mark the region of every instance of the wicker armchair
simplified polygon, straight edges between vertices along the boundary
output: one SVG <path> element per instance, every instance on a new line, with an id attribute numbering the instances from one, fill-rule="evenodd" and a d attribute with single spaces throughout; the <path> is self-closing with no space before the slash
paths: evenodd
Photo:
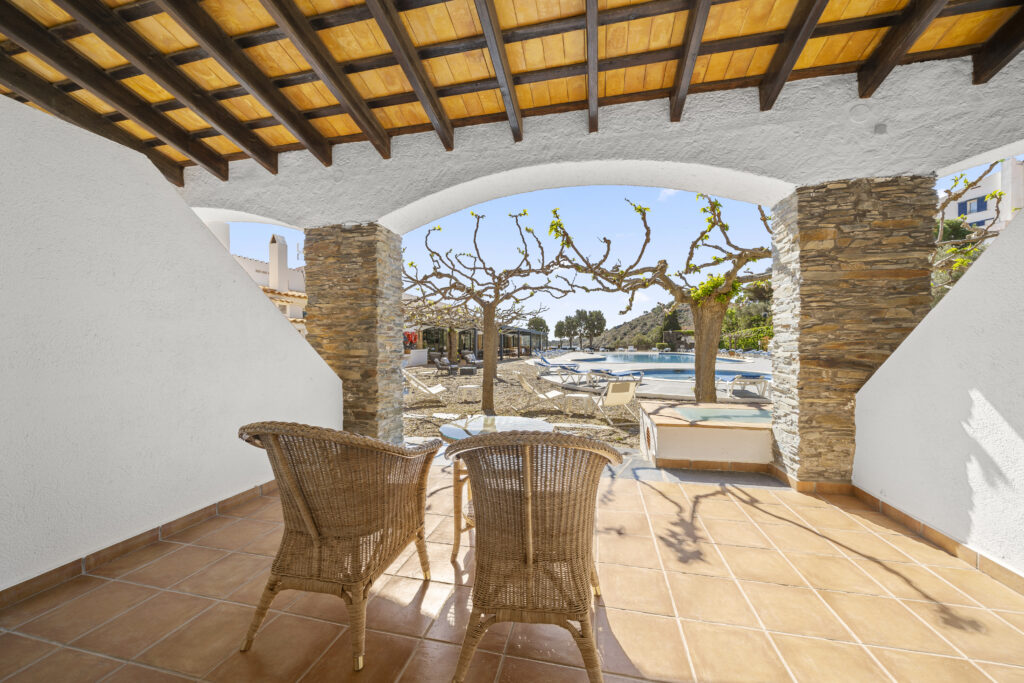
<path id="1" fill-rule="evenodd" d="M 594 521 L 598 483 L 604 466 L 621 462 L 621 457 L 612 447 L 600 441 L 571 435 L 539 432 L 503 432 L 470 437 L 448 447 L 447 454 L 465 463 L 473 490 L 476 533 L 475 570 L 471 615 L 454 680 L 462 683 L 478 644 L 489 626 L 502 621 L 555 624 L 567 628 L 581 650 L 590 681 L 603 681 L 591 620 L 592 590 L 599 592 L 593 556 Z"/>
<path id="2" fill-rule="evenodd" d="M 276 593 L 287 588 L 335 595 L 343 599 L 348 607 L 355 671 L 363 667 L 366 604 L 369 588 L 410 542 L 415 540 L 425 578 L 430 578 L 424 532 L 426 489 L 430 463 L 442 444 L 438 440 L 411 449 L 341 431 L 292 423 L 266 422 L 246 425 L 239 430 L 239 438 L 267 451 L 280 492 L 284 521 L 284 534 L 267 583 L 240 650 L 248 651 Z"/>

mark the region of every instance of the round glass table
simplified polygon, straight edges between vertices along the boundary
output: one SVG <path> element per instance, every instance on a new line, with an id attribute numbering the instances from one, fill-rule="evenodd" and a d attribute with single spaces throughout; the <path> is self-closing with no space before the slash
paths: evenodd
<path id="1" fill-rule="evenodd" d="M 442 425 L 440 429 L 441 436 L 446 442 L 451 443 L 476 435 L 489 433 L 515 431 L 533 431 L 554 432 L 554 426 L 544 420 L 514 416 L 494 416 L 476 415 Z M 459 459 L 455 459 L 452 464 L 453 478 L 454 526 L 454 540 L 451 561 L 456 563 L 462 533 L 474 527 L 474 519 L 468 473 Z M 466 498 L 466 509 L 463 513 L 463 501 L 464 493 Z"/>

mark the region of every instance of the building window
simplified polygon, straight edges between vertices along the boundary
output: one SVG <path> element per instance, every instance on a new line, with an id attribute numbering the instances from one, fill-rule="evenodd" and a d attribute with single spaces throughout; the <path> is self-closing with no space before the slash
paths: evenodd
<path id="1" fill-rule="evenodd" d="M 978 197 L 965 201 L 959 202 L 958 211 L 958 215 L 967 215 L 984 211 L 987 209 L 987 203 L 985 197 Z"/>
<path id="2" fill-rule="evenodd" d="M 287 304 L 277 304 L 277 308 L 280 310 L 282 314 L 287 315 Z"/>

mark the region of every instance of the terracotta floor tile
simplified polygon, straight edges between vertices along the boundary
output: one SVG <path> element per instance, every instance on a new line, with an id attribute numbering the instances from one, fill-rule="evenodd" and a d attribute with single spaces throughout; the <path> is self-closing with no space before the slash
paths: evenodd
<path id="1" fill-rule="evenodd" d="M 712 542 L 719 544 L 766 548 L 770 547 L 770 543 L 767 537 L 752 523 L 739 521 L 720 519 L 708 518 L 703 520 L 703 524 Z"/>
<path id="2" fill-rule="evenodd" d="M 744 591 L 767 629 L 795 634 L 833 639 L 849 640 L 851 636 L 841 623 L 811 589 L 772 584 L 749 582 L 740 582 Z"/>
<path id="3" fill-rule="evenodd" d="M 1019 613 L 1002 611 L 998 611 L 999 616 L 1008 621 L 1024 633 L 1024 613 Z"/>
<path id="4" fill-rule="evenodd" d="M 841 555 L 840 551 L 828 542 L 828 532 L 816 532 L 798 525 L 785 523 L 781 524 L 762 524 L 759 529 L 783 552 L 793 551 L 806 553 L 836 555 Z"/>
<path id="5" fill-rule="evenodd" d="M 88 576 L 78 576 L 64 583 L 25 599 L 0 611 L 0 628 L 12 628 L 85 593 L 94 590 L 107 583 L 104 579 Z"/>
<path id="6" fill-rule="evenodd" d="M 432 580 L 459 585 L 471 585 L 474 556 L 473 548 L 468 546 L 461 546 L 457 563 L 453 565 L 450 559 L 452 546 L 448 544 L 433 543 L 427 542 L 428 558 Z M 413 547 L 408 558 L 395 573 L 398 575 L 418 579 L 423 578 L 418 554 Z"/>
<path id="7" fill-rule="evenodd" d="M 835 507 L 845 510 L 854 510 L 873 511 L 866 503 L 852 495 L 830 494 L 815 494 L 816 497 Z"/>
<path id="8" fill-rule="evenodd" d="M 202 676 L 238 649 L 251 623 L 253 610 L 241 606 L 222 603 L 216 605 L 138 656 L 139 662 L 193 676 Z M 262 643 L 258 633 L 251 651 L 259 649 Z"/>
<path id="9" fill-rule="evenodd" d="M 281 615 L 263 628 L 251 651 L 243 653 L 237 651 L 204 678 L 212 681 L 223 682 L 278 681 L 285 683 L 297 680 L 327 648 L 342 630 L 341 626 L 290 615 Z"/>
<path id="10" fill-rule="evenodd" d="M 848 514 L 859 522 L 869 530 L 877 533 L 889 535 L 903 535 L 912 533 L 905 525 L 879 512 L 874 511 L 848 510 Z"/>
<path id="11" fill-rule="evenodd" d="M 255 513 L 248 517 L 251 519 L 273 522 L 283 522 L 283 516 L 282 509 L 279 498 L 271 498 L 269 504 L 265 506 Z"/>
<path id="12" fill-rule="evenodd" d="M 224 551 L 189 546 L 185 546 L 180 549 L 161 558 L 140 569 L 125 575 L 125 580 L 163 588 L 167 588 L 193 574 L 207 565 L 227 556 Z"/>
<path id="13" fill-rule="evenodd" d="M 272 609 L 280 609 L 290 613 L 316 618 L 340 624 L 350 623 L 346 604 L 342 598 L 330 594 L 300 591 L 295 591 L 296 595 L 293 601 L 289 604 L 278 606 L 276 602 L 272 605 Z"/>
<path id="14" fill-rule="evenodd" d="M 54 645 L 22 636 L 12 633 L 2 633 L 0 637 L 0 679 L 5 677 L 37 660 L 56 649 Z"/>
<path id="15" fill-rule="evenodd" d="M 692 681 L 691 668 L 676 620 L 671 618 L 612 609 L 598 609 L 594 624 L 603 670 L 650 680 L 677 681 Z"/>
<path id="16" fill-rule="evenodd" d="M 812 587 L 823 589 L 855 592 L 871 595 L 882 595 L 885 591 L 877 583 L 856 564 L 847 559 L 840 557 L 794 553 L 787 553 L 787 557 L 803 575 Z"/>
<path id="17" fill-rule="evenodd" d="M 907 535 L 893 535 L 887 538 L 895 546 L 913 559 L 923 564 L 965 569 L 970 568 L 968 564 L 962 560 L 949 554 L 943 550 L 920 537 Z"/>
<path id="18" fill-rule="evenodd" d="M 282 529 L 280 524 L 247 519 L 241 519 L 236 523 L 206 535 L 194 542 L 197 545 L 225 550 L 237 550 L 273 532 Z"/>
<path id="19" fill-rule="evenodd" d="M 280 547 L 280 544 L 283 533 L 283 526 L 278 525 L 277 529 L 245 545 L 241 548 L 241 552 L 264 555 L 271 557 L 275 557 Z"/>
<path id="20" fill-rule="evenodd" d="M 461 645 L 465 635 L 471 607 L 471 589 L 467 587 L 456 586 L 438 615 L 427 634 L 428 638 Z M 481 641 L 478 649 L 502 653 L 513 624 L 507 621 L 490 626 Z"/>
<path id="21" fill-rule="evenodd" d="M 856 531 L 832 529 L 822 531 L 823 535 L 841 548 L 846 555 L 853 559 L 861 559 L 871 561 L 900 562 L 914 562 L 911 558 L 888 542 L 885 537 L 864 531 Z"/>
<path id="22" fill-rule="evenodd" d="M 717 546 L 736 577 L 742 579 L 790 585 L 804 585 L 804 581 L 799 576 L 785 560 L 781 553 L 770 549 L 748 548 L 733 546 Z"/>
<path id="23" fill-rule="evenodd" d="M 745 521 L 748 519 L 738 505 L 730 499 L 717 497 L 708 499 L 700 498 L 693 502 L 693 512 L 696 517 L 711 519 L 725 519 L 739 521 Z"/>
<path id="24" fill-rule="evenodd" d="M 57 681 L 61 683 L 89 683 L 97 681 L 122 666 L 121 662 L 74 650 L 63 648 L 7 679 L 8 683 L 53 683 Z"/>
<path id="25" fill-rule="evenodd" d="M 773 492 L 780 487 L 752 486 L 744 486 L 728 485 L 727 490 L 731 498 L 737 502 L 747 505 L 766 504 L 779 504 L 779 501 Z"/>
<path id="26" fill-rule="evenodd" d="M 567 630 L 557 625 L 514 623 L 505 650 L 506 654 L 516 657 L 539 660 L 577 667 L 583 667 L 583 660 L 575 641 Z"/>
<path id="27" fill-rule="evenodd" d="M 657 542 L 659 553 L 666 570 L 715 576 L 728 576 L 729 572 L 715 545 L 708 543 L 680 543 L 672 542 L 659 538 Z"/>
<path id="28" fill-rule="evenodd" d="M 943 567 L 932 568 L 937 574 L 986 607 L 996 609 L 1024 611 L 1024 596 L 989 576 L 975 569 L 959 569 Z"/>
<path id="29" fill-rule="evenodd" d="M 416 553 L 415 545 L 411 543 L 398 554 L 390 566 L 383 573 L 391 575 L 397 574 L 410 557 L 417 554 Z M 450 555 L 450 546 L 449 544 L 449 557 Z"/>
<path id="30" fill-rule="evenodd" d="M 432 514 L 445 515 L 449 516 L 453 515 L 454 510 L 453 499 L 451 488 L 451 480 L 449 479 L 442 488 L 428 489 L 426 505 L 426 512 Z"/>
<path id="31" fill-rule="evenodd" d="M 662 571 L 620 565 L 598 564 L 598 571 L 602 592 L 602 601 L 605 606 L 670 616 L 674 615 L 670 596 Z"/>
<path id="32" fill-rule="evenodd" d="M 268 572 L 272 561 L 269 557 L 232 553 L 195 574 L 174 585 L 174 589 L 209 597 L 224 598 L 257 573 Z"/>
<path id="33" fill-rule="evenodd" d="M 510 657 L 506 657 L 503 661 L 498 683 L 524 683 L 528 682 L 561 683 L 586 683 L 588 679 L 586 672 L 579 668 L 572 668 L 554 664 Z"/>
<path id="34" fill-rule="evenodd" d="M 213 604 L 210 600 L 193 596 L 163 592 L 72 642 L 75 647 L 129 660 L 165 635 Z"/>
<path id="35" fill-rule="evenodd" d="M 680 515 L 689 516 L 692 510 L 692 506 L 679 485 L 674 483 L 656 482 L 640 482 L 640 488 L 647 514 Z"/>
<path id="36" fill-rule="evenodd" d="M 104 679 L 104 683 L 185 683 L 191 679 L 132 664 L 124 666 L 109 677 Z"/>
<path id="37" fill-rule="evenodd" d="M 434 530 L 427 537 L 428 541 L 434 543 L 453 544 L 455 535 L 454 522 L 454 517 L 443 517 L 447 521 L 442 524 L 438 524 Z M 462 532 L 460 540 L 460 545 L 475 546 L 475 531 L 471 529 Z"/>
<path id="38" fill-rule="evenodd" d="M 1024 668 L 990 664 L 979 664 L 980 667 L 999 683 L 1024 683 Z"/>
<path id="39" fill-rule="evenodd" d="M 935 575 L 927 568 L 916 564 L 875 562 L 860 560 L 856 563 L 870 574 L 896 597 L 914 600 L 923 600 L 935 602 L 946 602 L 957 605 L 970 605 L 974 604 L 967 596 Z"/>
<path id="40" fill-rule="evenodd" d="M 618 535 L 651 536 L 651 532 L 647 517 L 644 513 L 601 509 L 597 511 L 595 528 L 597 535 Z"/>
<path id="41" fill-rule="evenodd" d="M 223 508 L 219 510 L 219 515 L 238 517 L 253 517 L 258 513 L 268 507 L 276 507 L 280 508 L 280 503 L 279 499 L 272 500 L 261 496 L 257 496 L 233 507 Z"/>
<path id="42" fill-rule="evenodd" d="M 731 683 L 766 683 L 770 681 L 791 681 L 788 673 L 776 654 L 764 632 L 699 622 L 682 621 L 682 625 L 687 644 L 694 663 L 698 679 L 710 681 L 727 681 Z"/>
<path id="43" fill-rule="evenodd" d="M 241 521 L 236 517 L 215 516 L 189 527 L 169 537 L 167 540 L 184 543 L 191 543 L 201 538 L 206 535 L 225 528 Z"/>
<path id="44" fill-rule="evenodd" d="M 666 572 L 667 577 L 678 615 L 683 618 L 755 627 L 759 626 L 755 616 L 739 589 L 731 578 L 722 578 L 675 572 Z"/>
<path id="45" fill-rule="evenodd" d="M 880 648 L 870 648 L 886 669 L 899 681 L 910 681 L 919 680 L 931 683 L 980 683 L 988 680 L 978 668 L 967 660 L 906 651 Z"/>
<path id="46" fill-rule="evenodd" d="M 708 542 L 709 537 L 700 519 L 681 516 L 651 515 L 649 520 L 655 538 L 660 539 L 668 543 L 677 544 Z"/>
<path id="47" fill-rule="evenodd" d="M 759 503 L 755 505 L 741 504 L 741 509 L 751 521 L 761 526 L 773 526 L 784 525 L 804 528 L 808 526 L 793 509 L 781 504 Z"/>
<path id="48" fill-rule="evenodd" d="M 603 509 L 613 509 L 639 512 L 644 510 L 643 500 L 639 490 L 637 481 L 630 479 L 614 478 L 616 479 L 602 479 L 597 491 L 597 507 Z"/>
<path id="49" fill-rule="evenodd" d="M 353 671 L 351 631 L 347 628 L 342 634 L 328 649 L 316 664 L 303 679 L 303 683 L 340 683 L 346 681 L 396 681 L 420 640 L 372 631 L 366 631 L 364 669 L 358 672 Z"/>
<path id="50" fill-rule="evenodd" d="M 810 683 L 832 680 L 841 680 L 845 683 L 865 682 L 873 683 L 887 679 L 885 674 L 861 645 L 778 634 L 772 634 L 772 638 L 783 658 L 798 681 Z"/>
<path id="51" fill-rule="evenodd" d="M 802 507 L 796 510 L 800 517 L 808 524 L 819 530 L 842 529 L 858 531 L 863 531 L 863 526 L 840 509 L 830 506 L 828 507 Z"/>
<path id="52" fill-rule="evenodd" d="M 598 558 L 599 562 L 660 569 L 661 565 L 654 540 L 648 537 L 606 535 L 598 540 Z"/>
<path id="53" fill-rule="evenodd" d="M 230 601 L 243 603 L 255 606 L 261 597 L 270 575 L 258 574 L 244 583 L 228 595 L 226 599 Z M 271 609 L 278 610 L 283 610 L 293 602 L 301 592 L 293 590 L 284 590 L 277 593 L 271 605 Z"/>
<path id="54" fill-rule="evenodd" d="M 938 654 L 955 655 L 955 651 L 900 603 L 894 599 L 848 593 L 822 591 L 821 595 L 843 620 L 865 644 L 897 648 Z"/>
<path id="55" fill-rule="evenodd" d="M 396 576 L 383 579 L 374 585 L 374 591 L 367 607 L 367 627 L 376 630 L 419 637 L 424 634 L 441 611 L 455 588 L 452 584 Z"/>
<path id="56" fill-rule="evenodd" d="M 111 578 L 116 578 L 135 570 L 171 552 L 182 548 L 179 544 L 164 542 L 156 542 L 115 559 L 90 571 L 90 574 Z"/>
<path id="57" fill-rule="evenodd" d="M 428 681 L 450 681 L 457 667 L 461 646 L 453 644 L 430 641 L 421 641 L 412 656 L 400 680 L 405 683 L 422 683 Z M 501 655 L 478 649 L 471 662 L 465 681 L 469 683 L 493 683 L 500 667 Z"/>
<path id="58" fill-rule="evenodd" d="M 786 505 L 800 507 L 808 507 L 827 508 L 831 507 L 828 502 L 812 494 L 798 492 L 789 488 L 772 489 L 772 492 L 778 500 L 778 501 Z"/>
<path id="59" fill-rule="evenodd" d="M 716 500 L 717 501 L 725 501 L 732 500 L 733 496 L 730 492 L 730 487 L 724 484 L 712 483 L 686 482 L 681 482 L 679 485 L 690 500 L 695 503 L 699 500 L 706 501 Z"/>
<path id="60" fill-rule="evenodd" d="M 913 610 L 964 652 L 966 656 L 991 662 L 1024 666 L 1024 635 L 985 610 L 973 608 L 944 606 L 932 603 L 906 602 L 905 604 Z"/>
<path id="61" fill-rule="evenodd" d="M 116 582 L 111 582 L 57 608 L 20 627 L 21 632 L 64 643 L 68 643 L 87 631 L 114 617 L 155 594 L 153 590 L 145 587 Z"/>

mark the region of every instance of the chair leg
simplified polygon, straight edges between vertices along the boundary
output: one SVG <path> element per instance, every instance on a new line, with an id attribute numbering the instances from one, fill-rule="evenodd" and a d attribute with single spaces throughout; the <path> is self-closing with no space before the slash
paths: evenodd
<path id="1" fill-rule="evenodd" d="M 346 601 L 349 618 L 349 628 L 352 635 L 353 671 L 361 671 L 364 665 L 365 643 L 366 613 L 366 600 L 362 594 L 363 588 L 359 587 L 358 594 L 352 595 L 351 602 Z"/>
<path id="2" fill-rule="evenodd" d="M 601 597 L 601 591 L 599 582 L 599 578 L 594 563 L 591 566 L 591 583 L 594 593 L 595 597 Z"/>
<path id="3" fill-rule="evenodd" d="M 416 544 L 422 571 L 424 576 L 424 580 L 429 582 L 431 578 L 429 560 L 427 552 L 427 547 L 425 541 L 425 532 L 423 527 L 421 526 L 417 533 Z"/>
<path id="4" fill-rule="evenodd" d="M 574 638 L 581 653 L 587 673 L 589 683 L 603 683 L 600 660 L 592 627 L 590 615 L 589 614 L 579 622 L 581 627 L 578 634 L 573 628 L 569 629 Z"/>
<path id="5" fill-rule="evenodd" d="M 483 613 L 473 613 L 471 622 L 468 626 L 460 654 L 455 674 L 453 678 L 453 683 L 463 683 L 478 645 L 486 631 L 494 622 L 494 617 L 485 618 Z"/>
<path id="6" fill-rule="evenodd" d="M 463 482 L 461 478 L 461 465 L 458 460 L 454 460 L 452 465 L 453 471 L 453 495 L 454 517 L 454 531 L 453 548 L 450 561 L 455 562 L 459 551 L 462 531 L 462 498 Z"/>
<path id="7" fill-rule="evenodd" d="M 278 577 L 271 575 L 265 587 L 255 611 L 249 630 L 240 647 L 240 651 L 244 652 L 248 651 L 251 647 L 256 634 L 277 592 L 279 581 Z"/>

